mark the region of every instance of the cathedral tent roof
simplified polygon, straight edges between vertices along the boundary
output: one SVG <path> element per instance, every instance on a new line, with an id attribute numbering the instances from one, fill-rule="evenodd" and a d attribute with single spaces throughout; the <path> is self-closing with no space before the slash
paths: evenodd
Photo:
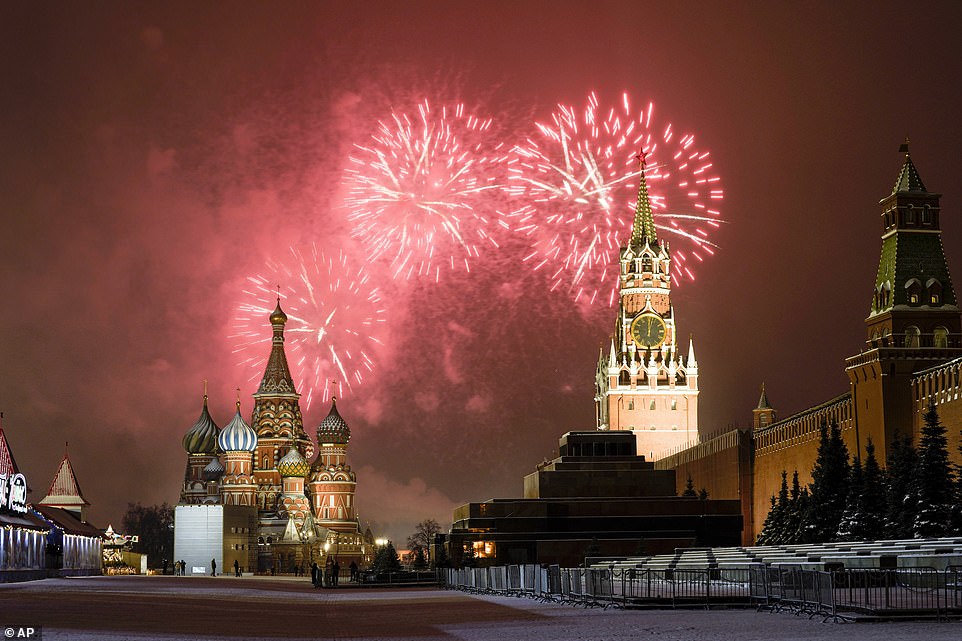
<path id="1" fill-rule="evenodd" d="M 275 309 L 269 317 L 273 329 L 272 348 L 265 371 L 257 393 L 262 394 L 280 393 L 285 394 L 297 394 L 290 372 L 284 349 L 284 327 L 288 318 L 281 308 L 279 298 Z"/>

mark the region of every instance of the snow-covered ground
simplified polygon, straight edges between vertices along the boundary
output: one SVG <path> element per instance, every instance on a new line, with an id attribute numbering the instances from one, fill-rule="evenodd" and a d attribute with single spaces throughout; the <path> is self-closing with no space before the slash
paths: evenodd
<path id="1" fill-rule="evenodd" d="M 222 641 L 234 639 L 306 639 L 514 641 L 607 641 L 638 639 L 691 641 L 844 639 L 849 641 L 962 639 L 962 622 L 834 623 L 783 613 L 756 612 L 750 609 L 710 610 L 653 610 L 635 611 L 588 609 L 511 597 L 469 595 L 455 591 L 412 589 L 389 590 L 348 588 L 333 590 L 314 590 L 302 579 L 131 577 L 101 577 L 0 585 L 0 626 L 43 625 L 43 638 L 77 641 L 169 641 L 175 639 Z"/>

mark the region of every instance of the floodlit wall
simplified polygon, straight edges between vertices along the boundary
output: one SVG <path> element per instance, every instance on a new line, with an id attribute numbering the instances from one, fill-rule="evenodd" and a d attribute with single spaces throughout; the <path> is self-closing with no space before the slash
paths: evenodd
<path id="1" fill-rule="evenodd" d="M 217 574 L 233 572 L 233 562 L 237 561 L 242 572 L 253 572 L 256 568 L 257 549 L 255 538 L 257 525 L 255 508 L 247 506 L 200 505 L 178 505 L 175 509 L 175 534 L 174 561 L 185 561 L 187 574 L 211 574 L 210 559 L 216 559 Z"/>
<path id="2" fill-rule="evenodd" d="M 100 574 L 103 557 L 101 539 L 94 537 L 68 534 L 64 534 L 63 541 L 63 570 L 89 570 Z"/>
<path id="3" fill-rule="evenodd" d="M 175 507 L 175 533 L 174 554 L 175 560 L 186 562 L 186 574 L 211 574 L 211 559 L 216 560 L 218 574 L 224 570 L 224 505 L 204 505 L 179 505 Z"/>

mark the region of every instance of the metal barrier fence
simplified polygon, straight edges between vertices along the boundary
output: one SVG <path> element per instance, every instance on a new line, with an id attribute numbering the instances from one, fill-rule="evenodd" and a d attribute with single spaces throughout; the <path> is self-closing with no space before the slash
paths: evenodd
<path id="1" fill-rule="evenodd" d="M 445 574 L 446 587 L 480 593 L 514 595 L 586 606 L 647 607 L 709 607 L 713 605 L 753 605 L 761 609 L 784 610 L 814 616 L 839 617 L 841 612 L 866 613 L 881 616 L 962 616 L 962 566 L 951 566 L 945 570 L 922 568 L 840 570 L 831 572 L 790 565 L 728 568 L 567 568 L 527 564 L 478 568 L 449 569 Z"/>
<path id="2" fill-rule="evenodd" d="M 447 573 L 447 587 L 474 592 L 513 595 L 591 606 L 621 606 L 655 604 L 671 606 L 707 606 L 711 604 L 750 604 L 749 569 L 693 569 L 657 570 L 626 568 L 561 568 L 556 565 L 544 567 L 529 564 L 480 568 L 449 569 Z M 501 577 L 506 577 L 506 582 L 502 583 Z"/>

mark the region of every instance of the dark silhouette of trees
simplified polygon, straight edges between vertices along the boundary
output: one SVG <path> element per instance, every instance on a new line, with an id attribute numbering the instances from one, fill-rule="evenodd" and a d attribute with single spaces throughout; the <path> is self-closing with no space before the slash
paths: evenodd
<path id="1" fill-rule="evenodd" d="M 886 508 L 885 513 L 885 537 L 894 539 L 911 538 L 913 535 L 916 510 L 916 498 L 913 492 L 913 479 L 917 463 L 917 455 L 909 436 L 896 433 L 887 460 L 885 479 Z"/>
<path id="2" fill-rule="evenodd" d="M 393 543 L 389 541 L 384 545 L 379 547 L 372 564 L 372 569 L 375 575 L 393 572 L 399 572 L 401 569 L 401 562 Z"/>
<path id="3" fill-rule="evenodd" d="M 132 551 L 148 555 L 148 564 L 152 567 L 161 567 L 164 559 L 172 563 L 174 544 L 174 508 L 165 502 L 160 505 L 144 506 L 139 503 L 128 503 L 127 510 L 122 519 L 123 534 L 139 536 L 139 542 L 132 544 Z"/>
<path id="4" fill-rule="evenodd" d="M 862 523 L 864 516 L 862 512 L 862 498 L 864 489 L 862 464 L 859 459 L 855 459 L 850 468 L 847 499 L 844 511 L 839 526 L 836 539 L 842 541 L 849 541 L 864 540 L 860 538 L 864 529 Z"/>
<path id="5" fill-rule="evenodd" d="M 874 443 L 868 438 L 865 449 L 865 460 L 862 473 L 862 489 L 859 504 L 859 520 L 858 525 L 853 531 L 856 540 L 863 541 L 876 539 L 882 537 L 884 530 L 884 517 L 886 505 L 884 474 L 880 467 L 876 456 Z"/>
<path id="6" fill-rule="evenodd" d="M 800 543 L 820 543 L 836 540 L 862 541 L 882 539 L 930 538 L 962 533 L 962 467 L 950 464 L 945 427 L 941 423 L 936 406 L 931 403 L 924 413 L 918 448 L 913 447 L 911 436 L 896 433 L 888 453 L 886 469 L 880 467 L 872 439 L 866 441 L 864 462 L 857 459 L 850 464 L 848 451 L 837 424 L 821 426 L 818 453 L 812 472 L 812 483 L 806 488 L 800 486 L 796 470 L 789 490 L 785 470 L 777 497 L 771 496 L 771 507 L 757 540 L 760 545 Z"/>
<path id="7" fill-rule="evenodd" d="M 408 548 L 415 554 L 419 550 L 430 559 L 431 551 L 431 547 L 435 540 L 436 535 L 441 532 L 441 526 L 435 519 L 424 519 L 415 526 L 415 532 L 407 538 L 407 542 Z"/>
<path id="8" fill-rule="evenodd" d="M 686 487 L 681 496 L 688 498 L 696 498 L 698 495 L 694 488 L 693 480 L 689 473 L 686 483 Z"/>
<path id="9" fill-rule="evenodd" d="M 948 448 L 945 428 L 941 423 L 934 403 L 930 403 L 923 416 L 924 425 L 921 430 L 918 451 L 918 463 L 912 487 L 912 493 L 916 507 L 913 525 L 913 533 L 916 538 L 936 537 L 948 535 L 951 526 L 952 502 L 955 492 L 953 473 L 948 458 Z"/>
<path id="10" fill-rule="evenodd" d="M 848 450 L 841 436 L 841 430 L 836 421 L 830 427 L 824 422 L 820 428 L 820 440 L 817 457 L 812 472 L 812 482 L 810 486 L 810 500 L 803 518 L 802 542 L 824 542 L 833 540 L 837 533 L 847 501 L 849 472 Z"/>

